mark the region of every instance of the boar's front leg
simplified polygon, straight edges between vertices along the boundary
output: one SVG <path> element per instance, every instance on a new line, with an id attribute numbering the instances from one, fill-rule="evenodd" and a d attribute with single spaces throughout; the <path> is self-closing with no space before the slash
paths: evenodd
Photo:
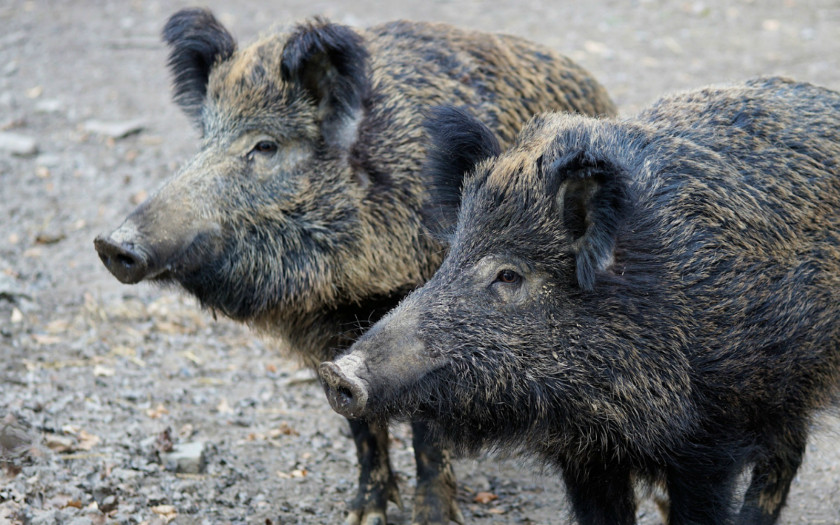
<path id="1" fill-rule="evenodd" d="M 349 419 L 350 426 L 356 446 L 360 470 L 358 492 L 356 496 L 349 504 L 349 512 L 344 525 L 386 525 L 386 507 L 389 500 L 395 502 L 402 510 L 403 506 L 399 494 L 398 486 L 390 464 L 388 449 L 388 431 L 387 426 L 373 424 L 360 420 Z"/>
<path id="2" fill-rule="evenodd" d="M 415 493 L 412 525 L 444 525 L 452 521 L 464 525 L 464 520 L 456 501 L 456 481 L 449 454 L 431 434 L 427 424 L 422 422 L 412 422 L 413 438 L 413 444 L 417 469 L 417 485 Z"/>
<path id="3" fill-rule="evenodd" d="M 666 478 L 670 503 L 668 525 L 716 525 L 733 523 L 733 497 L 736 478 L 740 471 L 739 464 L 725 455 L 701 446 L 695 451 L 704 451 L 687 458 L 676 457 L 667 468 Z"/>
<path id="4" fill-rule="evenodd" d="M 577 521 L 582 525 L 633 525 L 635 521 L 635 495 L 629 469 L 597 460 L 583 463 L 576 462 L 572 464 L 564 462 L 563 475 L 568 495 Z"/>

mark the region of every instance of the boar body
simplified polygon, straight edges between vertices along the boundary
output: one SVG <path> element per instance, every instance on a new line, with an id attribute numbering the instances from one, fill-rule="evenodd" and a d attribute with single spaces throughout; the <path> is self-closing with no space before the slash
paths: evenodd
<path id="1" fill-rule="evenodd" d="M 441 24 L 395 22 L 360 31 L 319 19 L 297 26 L 289 33 L 268 34 L 241 50 L 229 32 L 207 11 L 192 9 L 176 13 L 165 26 L 164 37 L 170 47 L 175 99 L 202 132 L 199 153 L 110 234 L 96 238 L 95 246 L 107 268 L 124 283 L 147 281 L 176 284 L 199 299 L 204 306 L 278 338 L 308 366 L 314 367 L 348 345 L 410 290 L 423 283 L 440 263 L 444 247 L 422 231 L 420 213 L 428 184 L 419 171 L 425 155 L 424 107 L 451 103 L 470 109 L 508 142 L 532 113 L 552 109 L 597 115 L 614 113 L 614 107 L 601 86 L 572 61 L 521 39 L 460 30 Z M 350 422 L 361 464 L 359 491 L 349 507 L 348 523 L 384 523 L 387 499 L 400 503 L 387 453 L 387 429 L 356 420 Z M 461 518 L 454 500 L 455 484 L 447 453 L 429 440 L 424 424 L 414 424 L 418 477 L 414 513 L 416 523 L 444 523 Z"/>
<path id="2" fill-rule="evenodd" d="M 428 419 L 445 440 L 468 452 L 487 447 L 530 452 L 561 469 L 576 518 L 583 524 L 632 524 L 635 518 L 634 481 L 644 481 L 667 489 L 669 524 L 775 523 L 803 455 L 813 415 L 836 402 L 840 377 L 840 93 L 775 77 L 729 87 L 713 87 L 666 97 L 632 120 L 617 121 L 556 114 L 537 116 L 523 130 L 513 147 L 501 154 L 490 131 L 461 111 L 443 109 L 430 127 L 438 143 L 429 164 L 442 187 L 459 188 L 466 160 L 449 152 L 453 165 L 447 168 L 447 143 L 455 136 L 478 152 L 460 197 L 436 206 L 460 206 L 454 230 L 439 232 L 451 241 L 450 251 L 434 277 L 370 329 L 338 360 L 320 365 L 331 405 L 342 414 L 372 418 L 405 417 Z M 747 468 L 753 476 L 742 503 L 734 500 L 737 476 Z"/>

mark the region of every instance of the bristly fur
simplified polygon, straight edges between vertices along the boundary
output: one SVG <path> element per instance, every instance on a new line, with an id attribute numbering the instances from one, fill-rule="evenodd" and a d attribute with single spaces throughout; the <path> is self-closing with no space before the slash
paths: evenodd
<path id="1" fill-rule="evenodd" d="M 675 525 L 775 524 L 804 454 L 813 417 L 839 400 L 840 388 L 840 93 L 783 78 L 762 78 L 731 86 L 706 88 L 665 97 L 633 119 L 622 121 L 556 114 L 532 118 L 511 148 L 485 163 L 465 180 L 457 226 L 449 252 L 434 276 L 361 337 L 346 354 L 322 367 L 355 388 L 356 395 L 335 409 L 350 407 L 357 416 L 403 415 L 427 419 L 460 449 L 497 448 L 509 451 L 525 449 L 561 470 L 577 520 L 583 525 L 635 523 L 634 480 L 665 486 L 670 502 L 668 522 Z M 744 469 L 752 474 L 743 501 L 737 501 L 735 486 Z"/>
<path id="2" fill-rule="evenodd" d="M 189 116 L 195 120 L 199 120 L 210 72 L 215 64 L 230 57 L 236 49 L 236 42 L 230 33 L 220 24 L 208 9 L 187 9 L 179 12 L 169 19 L 163 30 L 163 38 L 170 47 L 168 65 L 173 75 L 174 99 Z"/>
<path id="3" fill-rule="evenodd" d="M 492 131 L 465 109 L 452 107 L 439 107 L 428 109 L 424 126 L 429 136 L 429 148 L 423 170 L 423 177 L 427 180 L 429 196 L 423 210 L 425 227 L 434 235 L 443 240 L 452 235 L 455 226 L 464 178 L 480 161 L 497 156 L 501 151 L 501 146 Z"/>
<path id="4" fill-rule="evenodd" d="M 175 100 L 203 131 L 200 152 L 100 245 L 131 252 L 138 264 L 121 265 L 118 258 L 102 255 L 119 266 L 116 277 L 176 284 L 199 299 L 202 305 L 273 336 L 306 365 L 315 367 L 350 346 L 368 326 L 432 275 L 442 259 L 445 247 L 422 229 L 422 209 L 430 185 L 420 171 L 428 146 L 422 124 L 424 108 L 443 105 L 466 106 L 507 145 L 530 116 L 541 111 L 566 111 L 596 116 L 616 114 L 608 95 L 592 76 L 566 57 L 520 38 L 468 31 L 441 24 L 395 21 L 366 29 L 345 27 L 320 18 L 296 25 L 289 33 L 270 33 L 241 48 L 207 10 L 186 10 L 174 15 L 163 32 L 169 46 Z M 387 452 L 387 428 L 354 420 L 352 430 L 360 460 L 359 490 L 349 504 L 350 522 L 386 521 L 387 500 L 399 500 Z M 458 519 L 454 476 L 445 450 L 429 439 L 425 422 L 413 422 L 418 469 L 414 522 L 439 525 Z"/>

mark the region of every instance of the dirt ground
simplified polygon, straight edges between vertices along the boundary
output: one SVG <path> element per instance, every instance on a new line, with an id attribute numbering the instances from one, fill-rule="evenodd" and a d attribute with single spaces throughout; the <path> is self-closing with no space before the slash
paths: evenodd
<path id="1" fill-rule="evenodd" d="M 175 290 L 121 285 L 101 265 L 93 249 L 93 236 L 108 231 L 195 151 L 198 135 L 170 100 L 169 79 L 159 33 L 167 17 L 186 3 L 154 1 L 4 1 L 0 6 L 0 456 L 0 523 L 70 524 L 129 523 L 341 523 L 345 501 L 355 490 L 356 456 L 344 421 L 329 409 L 319 385 L 269 341 L 260 341 L 239 325 L 212 316 Z M 242 43 L 263 31 L 317 14 L 360 27 L 396 18 L 436 20 L 527 37 L 570 55 L 601 79 L 625 115 L 632 114 L 665 92 L 766 74 L 783 74 L 840 90 L 840 2 L 836 0 L 634 0 L 461 2 L 444 0 L 402 1 L 249 0 L 237 3 L 207 2 Z M 469 524 L 568 523 L 562 486 L 554 474 L 522 460 L 486 457 L 457 461 L 460 505 Z M 805 463 L 794 484 L 781 524 L 840 524 L 840 426 L 835 418 L 825 416 L 815 428 Z M 414 467 L 407 430 L 397 425 L 391 449 L 406 509 L 390 509 L 390 523 L 409 524 Z M 179 472 L 167 450 L 197 448 L 204 465 L 184 461 Z M 642 504 L 638 521 L 646 525 L 660 523 L 651 503 Z"/>

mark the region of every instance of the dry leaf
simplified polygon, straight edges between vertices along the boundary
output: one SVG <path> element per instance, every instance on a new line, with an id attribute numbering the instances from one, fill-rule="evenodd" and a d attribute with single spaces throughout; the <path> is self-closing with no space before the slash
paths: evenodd
<path id="1" fill-rule="evenodd" d="M 282 479 L 303 478 L 308 474 L 308 471 L 304 469 L 300 469 L 298 470 L 294 470 L 288 473 L 283 472 L 281 471 L 277 471 L 277 475 Z"/>
<path id="2" fill-rule="evenodd" d="M 62 241 L 66 238 L 65 234 L 61 232 L 42 232 L 37 234 L 35 238 L 35 243 L 37 244 L 48 245 L 55 244 Z"/>
<path id="3" fill-rule="evenodd" d="M 156 321 L 155 324 L 155 328 L 160 332 L 164 334 L 171 335 L 181 334 L 186 332 L 186 329 L 182 326 L 179 325 L 172 322 L 164 321 Z"/>
<path id="4" fill-rule="evenodd" d="M 62 342 L 61 338 L 53 335 L 37 334 L 32 334 L 32 337 L 35 342 L 40 345 L 47 345 L 56 344 Z"/>
<path id="5" fill-rule="evenodd" d="M 160 516 L 164 519 L 167 524 L 176 518 L 178 514 L 174 506 L 170 505 L 159 505 L 151 508 L 152 511 Z"/>
<path id="6" fill-rule="evenodd" d="M 71 438 L 54 434 L 46 434 L 44 440 L 46 446 L 55 452 L 59 453 L 73 451 L 74 440 Z"/>
<path id="7" fill-rule="evenodd" d="M 499 507 L 494 507 L 490 509 L 489 508 L 487 513 L 500 515 L 505 513 L 506 509 Z"/>
<path id="8" fill-rule="evenodd" d="M 179 437 L 184 438 L 189 438 L 194 432 L 194 427 L 191 423 L 186 423 L 179 429 L 178 433 Z"/>
<path id="9" fill-rule="evenodd" d="M 487 504 L 499 498 L 498 496 L 492 493 L 488 492 L 478 492 L 472 501 L 483 504 Z"/>
<path id="10" fill-rule="evenodd" d="M 278 438 L 280 435 L 297 436 L 301 435 L 295 429 L 291 427 L 286 423 L 282 422 L 278 428 L 272 429 L 268 431 L 268 437 L 271 439 Z"/>
<path id="11" fill-rule="evenodd" d="M 183 356 L 192 362 L 196 365 L 200 366 L 202 365 L 202 361 L 191 351 L 185 351 L 184 353 L 183 351 Z"/>
<path id="12" fill-rule="evenodd" d="M 270 363 L 266 365 L 266 370 L 271 373 L 276 373 L 277 371 L 277 366 L 271 363 Z"/>
<path id="13" fill-rule="evenodd" d="M 72 500 L 72 497 L 66 494 L 58 494 L 48 499 L 47 504 L 51 507 L 59 509 L 66 508 Z"/>
<path id="14" fill-rule="evenodd" d="M 82 429 L 78 434 L 79 442 L 76 448 L 80 450 L 89 451 L 100 442 L 100 438 Z"/>
<path id="15" fill-rule="evenodd" d="M 50 334 L 56 335 L 57 334 L 63 334 L 69 330 L 71 323 L 69 320 L 57 319 L 59 320 L 54 320 L 47 324 L 45 330 Z"/>
<path id="16" fill-rule="evenodd" d="M 68 424 L 61 427 L 62 432 L 66 434 L 73 435 L 77 435 L 81 431 L 81 427 L 77 425 L 74 425 Z"/>
<path id="17" fill-rule="evenodd" d="M 232 413 L 233 411 L 228 402 L 223 396 L 215 409 L 221 414 L 225 414 Z"/>
<path id="18" fill-rule="evenodd" d="M 110 377 L 115 375 L 115 369 L 101 365 L 96 365 L 93 369 L 93 375 L 96 377 Z"/>
<path id="19" fill-rule="evenodd" d="M 111 351 L 112 354 L 118 356 L 123 357 L 127 359 L 136 365 L 142 367 L 146 366 L 146 362 L 136 356 L 136 350 L 123 345 L 118 345 L 113 347 Z"/>
<path id="20" fill-rule="evenodd" d="M 169 413 L 167 409 L 162 404 L 158 404 L 155 408 L 146 410 L 146 414 L 149 418 L 156 419 L 164 415 Z"/>
<path id="21" fill-rule="evenodd" d="M 144 190 L 142 190 L 132 195 L 131 200 L 132 204 L 138 205 L 144 201 L 148 198 L 148 194 L 149 193 Z"/>

